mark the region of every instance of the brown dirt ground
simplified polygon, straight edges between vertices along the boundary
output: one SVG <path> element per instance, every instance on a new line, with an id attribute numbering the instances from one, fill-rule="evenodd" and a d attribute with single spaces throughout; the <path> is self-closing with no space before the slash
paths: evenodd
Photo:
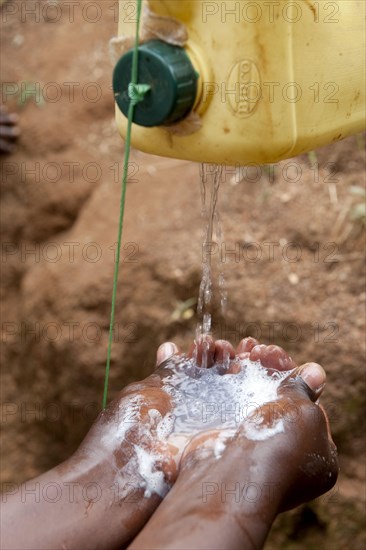
<path id="1" fill-rule="evenodd" d="M 22 134 L 16 154 L 1 159 L 2 243 L 2 481 L 21 482 L 60 462 L 76 448 L 96 413 L 101 401 L 113 267 L 113 246 L 116 234 L 123 144 L 115 130 L 108 41 L 117 32 L 112 0 L 100 1 L 101 19 L 94 24 L 82 17 L 82 0 L 72 23 L 65 14 L 57 23 L 45 18 L 21 20 L 21 2 L 11 2 L 19 11 L 3 20 L 1 83 L 27 84 L 37 82 L 49 97 L 42 101 L 18 96 L 9 99 L 6 104 L 20 114 Z M 341 473 L 336 488 L 328 495 L 277 519 L 266 547 L 291 549 L 310 548 L 365 548 L 366 538 L 363 523 L 365 496 L 364 423 L 365 382 L 363 373 L 365 356 L 364 335 L 365 308 L 364 265 L 365 244 L 362 223 L 350 220 L 353 207 L 363 199 L 351 194 L 350 186 L 364 186 L 363 137 L 357 136 L 316 151 L 320 177 L 314 175 L 308 155 L 293 160 L 303 173 L 295 184 L 295 167 L 282 162 L 273 181 L 264 170 L 257 183 L 252 172 L 234 186 L 231 172 L 221 186 L 220 207 L 227 253 L 224 267 L 230 296 L 227 320 L 216 314 L 215 335 L 237 342 L 245 335 L 260 336 L 263 341 L 283 345 L 299 363 L 314 359 L 325 366 L 329 380 L 324 400 L 340 455 Z M 153 157 L 134 151 L 132 158 L 134 175 L 128 186 L 122 268 L 117 307 L 118 336 L 113 351 L 110 398 L 123 385 L 150 372 L 158 344 L 170 338 L 186 348 L 193 337 L 196 319 L 182 303 L 197 296 L 201 270 L 201 237 L 199 165 Z M 71 102 L 69 82 L 80 83 Z M 56 90 L 61 90 L 61 100 L 52 102 Z M 239 258 L 227 254 L 236 245 Z M 101 96 L 94 103 L 92 93 L 98 89 Z M 254 253 L 259 250 L 263 256 L 254 262 Z M 34 2 L 44 9 L 45 2 Z"/>

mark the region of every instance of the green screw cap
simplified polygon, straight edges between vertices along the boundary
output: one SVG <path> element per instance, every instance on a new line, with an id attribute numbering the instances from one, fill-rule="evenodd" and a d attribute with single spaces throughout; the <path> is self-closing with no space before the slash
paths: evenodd
<path id="1" fill-rule="evenodd" d="M 145 94 L 143 100 L 135 106 L 133 122 L 142 126 L 149 127 L 172 124 L 184 118 L 192 109 L 196 98 L 198 76 L 188 56 L 183 48 L 171 45 L 158 40 L 152 40 L 138 47 L 138 84 L 147 84 L 150 88 Z M 128 87 L 131 77 L 133 50 L 130 50 L 120 58 L 115 68 L 113 76 L 113 88 L 116 102 L 123 114 L 127 116 L 130 99 L 128 93 Z"/>

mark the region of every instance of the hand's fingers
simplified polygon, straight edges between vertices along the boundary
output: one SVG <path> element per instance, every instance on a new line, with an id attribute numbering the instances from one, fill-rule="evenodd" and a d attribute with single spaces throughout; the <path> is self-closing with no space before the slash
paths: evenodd
<path id="1" fill-rule="evenodd" d="M 2 111 L 0 111 L 0 124 L 3 125 L 13 125 L 18 124 L 19 120 L 19 118 L 17 114 L 13 113 L 9 113 Z"/>
<path id="2" fill-rule="evenodd" d="M 0 153 L 11 153 L 15 151 L 15 145 L 4 139 L 3 140 L 0 136 Z"/>
<path id="3" fill-rule="evenodd" d="M 212 366 L 214 362 L 215 356 L 215 343 L 214 339 L 210 336 L 205 335 L 192 345 L 188 353 L 188 357 L 194 358 L 199 366 L 204 368 L 208 368 Z"/>
<path id="4" fill-rule="evenodd" d="M 266 368 L 273 369 L 281 371 L 285 371 L 294 369 L 297 365 L 284 349 L 278 346 L 274 345 L 255 345 L 250 352 L 250 360 L 255 361 L 260 361 L 262 365 Z"/>
<path id="5" fill-rule="evenodd" d="M 326 374 L 323 368 L 318 364 L 313 362 L 309 362 L 302 365 L 298 368 L 298 373 L 304 381 L 316 395 L 318 399 L 325 387 L 326 379 Z"/>
<path id="6" fill-rule="evenodd" d="M 20 129 L 16 126 L 6 125 L 0 124 L 0 136 L 4 138 L 9 137 L 7 138 L 13 139 L 17 138 L 20 134 Z"/>
<path id="7" fill-rule="evenodd" d="M 259 345 L 259 343 L 256 339 L 251 337 L 247 337 L 247 338 L 242 339 L 237 347 L 236 351 L 238 355 L 244 353 L 252 352 L 251 351 L 255 346 Z"/>
<path id="8" fill-rule="evenodd" d="M 319 398 L 325 385 L 326 377 L 324 369 L 319 365 L 315 363 L 307 363 L 297 368 L 281 383 L 278 392 L 279 394 L 291 396 L 294 392 L 302 397 L 306 396 L 314 402 Z"/>
<path id="9" fill-rule="evenodd" d="M 170 342 L 166 342 L 162 344 L 158 348 L 157 352 L 157 356 L 156 367 L 158 367 L 165 361 L 171 357 L 175 354 L 179 353 L 179 350 L 175 343 Z"/>
<path id="10" fill-rule="evenodd" d="M 220 362 L 225 362 L 226 359 L 234 359 L 235 355 L 235 351 L 231 343 L 225 340 L 217 340 L 215 343 L 215 361 Z"/>

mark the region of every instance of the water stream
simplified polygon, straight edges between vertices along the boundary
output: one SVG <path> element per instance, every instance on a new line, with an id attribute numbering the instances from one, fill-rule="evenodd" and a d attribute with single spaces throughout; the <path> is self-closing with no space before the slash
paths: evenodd
<path id="1" fill-rule="evenodd" d="M 202 276 L 199 291 L 197 311 L 198 319 L 196 330 L 196 342 L 200 339 L 204 341 L 208 336 L 212 334 L 212 310 L 213 294 L 216 286 L 219 290 L 220 296 L 221 314 L 225 315 L 227 303 L 227 293 L 220 251 L 223 240 L 223 236 L 218 205 L 219 190 L 222 177 L 222 165 L 215 165 L 213 171 L 208 174 L 203 164 L 201 170 L 201 178 L 200 182 L 201 190 L 201 195 L 202 215 L 204 226 L 202 249 Z M 214 280 L 214 262 L 216 263 L 218 272 L 216 284 Z M 203 362 L 203 366 L 205 366 L 206 357 L 204 352 Z"/>

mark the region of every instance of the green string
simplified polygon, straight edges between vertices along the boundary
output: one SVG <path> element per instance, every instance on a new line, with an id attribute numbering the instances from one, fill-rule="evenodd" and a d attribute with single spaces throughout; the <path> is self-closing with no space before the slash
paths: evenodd
<path id="1" fill-rule="evenodd" d="M 150 90 L 150 85 L 146 84 L 135 84 L 131 81 L 128 86 L 128 94 L 131 102 L 134 106 L 138 103 L 143 100 L 146 93 L 146 92 Z"/>
<path id="2" fill-rule="evenodd" d="M 125 202 L 128 172 L 128 168 L 131 143 L 131 133 L 134 110 L 137 103 L 143 100 L 145 94 L 151 87 L 145 84 L 137 84 L 138 74 L 138 58 L 139 30 L 141 15 L 141 10 L 142 0 L 137 0 L 137 11 L 136 34 L 132 61 L 131 82 L 128 87 L 128 93 L 130 100 L 128 114 L 127 128 L 125 142 L 124 162 L 123 167 L 122 184 L 120 204 L 120 210 L 118 230 L 117 249 L 116 259 L 114 272 L 112 296 L 110 321 L 108 345 L 105 373 L 104 387 L 102 407 L 105 409 L 107 401 L 108 387 L 112 346 L 115 315 L 115 309 L 120 258 Z"/>

